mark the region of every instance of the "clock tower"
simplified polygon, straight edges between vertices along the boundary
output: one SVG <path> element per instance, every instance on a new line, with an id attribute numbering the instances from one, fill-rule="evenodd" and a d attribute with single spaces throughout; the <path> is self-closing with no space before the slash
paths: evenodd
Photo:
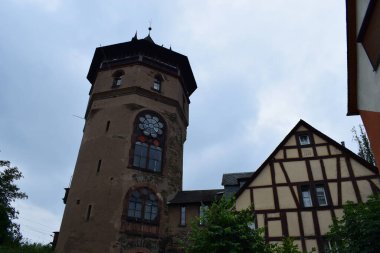
<path id="1" fill-rule="evenodd" d="M 89 100 L 85 116 L 85 125 L 81 144 L 70 188 L 66 189 L 64 201 L 66 205 L 58 238 L 55 249 L 55 253 L 112 252 L 153 253 L 166 252 L 166 246 L 170 241 L 168 225 L 169 221 L 167 201 L 182 189 L 183 161 L 183 147 L 186 137 L 186 130 L 189 120 L 189 98 L 197 86 L 187 57 L 162 46 L 155 44 L 150 35 L 143 39 L 138 39 L 136 34 L 130 42 L 96 48 L 87 78 L 91 84 Z"/>

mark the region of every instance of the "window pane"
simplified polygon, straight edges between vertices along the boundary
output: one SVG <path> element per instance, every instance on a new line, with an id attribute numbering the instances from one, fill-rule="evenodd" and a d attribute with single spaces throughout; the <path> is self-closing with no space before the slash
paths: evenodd
<path id="1" fill-rule="evenodd" d="M 135 215 L 134 210 L 129 209 L 128 212 L 128 217 L 135 217 Z"/>
<path id="2" fill-rule="evenodd" d="M 181 216 L 180 225 L 184 225 L 182 226 L 186 225 L 186 207 L 182 206 L 181 209 Z"/>
<path id="3" fill-rule="evenodd" d="M 303 186 L 301 187 L 303 203 L 304 207 L 312 207 L 312 202 L 311 197 L 310 190 L 309 186 Z"/>
<path id="4" fill-rule="evenodd" d="M 160 147 L 156 147 L 152 145 L 151 147 L 150 145 L 149 158 L 149 164 L 148 169 L 153 171 L 157 172 L 161 171 L 161 163 L 162 151 Z"/>
<path id="5" fill-rule="evenodd" d="M 148 145 L 144 143 L 138 142 L 136 142 L 135 145 L 134 155 L 133 166 L 135 166 L 141 168 L 146 168 L 146 164 L 147 156 Z"/>
<path id="6" fill-rule="evenodd" d="M 301 145 L 306 145 L 310 144 L 310 139 L 308 135 L 301 135 L 300 134 L 299 139 Z"/>
<path id="7" fill-rule="evenodd" d="M 153 84 L 153 89 L 159 91 L 160 91 L 161 83 L 158 79 L 156 79 Z"/>
<path id="8" fill-rule="evenodd" d="M 208 206 L 204 205 L 201 205 L 200 208 L 200 217 L 203 217 L 206 210 L 208 210 Z"/>
<path id="9" fill-rule="evenodd" d="M 121 79 L 122 81 L 121 77 L 115 77 L 113 80 L 113 86 L 120 86 L 121 84 Z"/>
<path id="10" fill-rule="evenodd" d="M 145 208 L 144 219 L 148 221 L 154 221 L 156 219 L 158 210 L 156 202 L 151 200 L 147 200 L 145 204 Z"/>
<path id="11" fill-rule="evenodd" d="M 327 204 L 327 200 L 324 187 L 323 185 L 318 185 L 320 186 L 316 186 L 316 193 L 319 206 L 326 206 Z"/>
<path id="12" fill-rule="evenodd" d="M 134 194 L 138 192 L 133 192 L 131 196 L 129 201 L 128 208 L 128 217 L 135 218 L 141 218 L 141 212 L 142 206 L 141 199 L 138 197 L 135 196 L 138 194 Z"/>
<path id="13" fill-rule="evenodd" d="M 200 220 L 200 225 L 203 225 L 203 223 L 202 219 L 204 216 L 205 211 L 208 210 L 208 206 L 204 205 L 201 205 L 200 208 L 199 213 L 200 211 L 200 216 L 199 214 Z"/>

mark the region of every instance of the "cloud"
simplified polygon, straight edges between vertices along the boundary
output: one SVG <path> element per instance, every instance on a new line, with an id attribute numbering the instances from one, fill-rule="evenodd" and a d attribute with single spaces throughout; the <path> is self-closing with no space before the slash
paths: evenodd
<path id="1" fill-rule="evenodd" d="M 148 21 L 152 20 L 154 41 L 167 47 L 171 44 L 174 51 L 188 56 L 199 88 L 191 98 L 190 123 L 184 156 L 184 189 L 219 188 L 222 173 L 237 171 L 254 171 L 267 157 L 297 122 L 301 118 L 336 140 L 351 140 L 350 130 L 361 118 L 345 116 L 346 68 L 344 1 L 321 0 L 312 2 L 297 0 L 281 1 L 250 0 L 138 1 L 93 1 L 91 5 L 83 1 L 41 0 L 8 0 L 8 6 L 0 10 L 0 18 L 5 25 L 0 50 L 1 57 L 7 64 L 0 65 L 0 80 L 4 85 L 0 101 L 4 123 L 1 129 L 1 155 L 18 165 L 25 171 L 21 186 L 29 194 L 30 200 L 19 202 L 22 228 L 28 238 L 38 241 L 47 241 L 50 237 L 31 230 L 39 230 L 46 234 L 57 229 L 61 218 L 63 187 L 67 185 L 74 167 L 82 134 L 83 121 L 71 115 L 82 116 L 85 110 L 90 86 L 86 78 L 90 62 L 96 46 L 129 41 L 137 29 L 139 38 L 146 36 Z M 36 227 L 35 221 L 48 227 Z M 35 222 L 26 223 L 25 218 Z"/>

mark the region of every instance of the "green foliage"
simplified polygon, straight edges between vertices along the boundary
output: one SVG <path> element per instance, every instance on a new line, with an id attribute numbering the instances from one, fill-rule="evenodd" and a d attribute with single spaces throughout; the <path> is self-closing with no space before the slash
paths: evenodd
<path id="1" fill-rule="evenodd" d="M 20 244 L 22 237 L 19 229 L 19 225 L 14 223 L 13 220 L 17 219 L 18 213 L 11 205 L 16 199 L 22 199 L 27 198 L 26 194 L 20 191 L 20 190 L 14 182 L 22 178 L 22 174 L 17 167 L 11 167 L 9 161 L 4 161 L 0 160 L 0 245 L 16 245 Z"/>
<path id="2" fill-rule="evenodd" d="M 52 253 L 53 251 L 51 246 L 49 245 L 44 245 L 37 243 L 32 243 L 34 244 L 28 243 L 22 243 L 21 245 L 15 246 L 0 246 L 0 253 Z"/>
<path id="3" fill-rule="evenodd" d="M 187 253 L 245 253 L 249 252 L 256 253 L 301 253 L 292 238 L 285 238 L 281 244 L 272 244 L 266 243 L 263 235 L 263 228 L 253 229 L 251 225 L 255 223 L 253 207 L 238 211 L 234 208 L 235 204 L 235 200 L 230 198 L 222 198 L 216 201 L 205 211 L 204 216 L 193 221 L 191 225 L 191 231 L 187 239 L 183 244 Z"/>
<path id="4" fill-rule="evenodd" d="M 301 253 L 303 252 L 299 251 L 298 246 L 294 244 L 294 240 L 290 238 L 286 238 L 282 240 L 282 245 L 275 245 L 273 251 L 273 253 Z"/>
<path id="5" fill-rule="evenodd" d="M 366 132 L 364 130 L 362 125 L 359 125 L 359 128 L 360 132 L 358 136 L 358 132 L 357 134 L 355 127 L 353 127 L 352 131 L 354 135 L 353 137 L 354 139 L 358 144 L 359 148 L 358 155 L 370 163 L 374 165 L 376 165 L 376 163 L 374 155 L 371 148 L 370 143 L 367 136 Z"/>
<path id="6" fill-rule="evenodd" d="M 331 241 L 334 248 L 331 252 L 338 253 L 375 253 L 380 252 L 380 194 L 370 197 L 366 203 L 360 203 L 356 204 L 352 202 L 348 202 L 344 207 L 344 216 L 339 220 L 334 220 L 333 224 L 330 226 L 330 230 L 328 234 L 328 239 Z"/>
<path id="7" fill-rule="evenodd" d="M 185 247 L 187 253 L 235 253 L 256 252 L 269 253 L 270 246 L 266 244 L 264 239 L 262 236 L 262 229 L 252 229 L 249 225 L 254 223 L 253 209 L 249 208 L 241 211 L 236 211 L 234 207 L 234 199 L 221 198 L 220 200 L 216 201 L 205 211 L 204 216 L 192 222 L 191 227 L 191 232 L 186 242 Z"/>

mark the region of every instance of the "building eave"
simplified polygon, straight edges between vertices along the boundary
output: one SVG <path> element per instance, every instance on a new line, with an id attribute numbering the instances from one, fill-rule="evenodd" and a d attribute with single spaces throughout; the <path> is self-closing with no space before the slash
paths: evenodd
<path id="1" fill-rule="evenodd" d="M 347 116 L 356 115 L 360 114 L 359 113 L 357 99 L 357 52 L 356 45 L 357 47 L 356 36 L 357 31 L 356 28 L 356 0 L 346 0 L 346 28 L 347 50 L 347 107 Z"/>

